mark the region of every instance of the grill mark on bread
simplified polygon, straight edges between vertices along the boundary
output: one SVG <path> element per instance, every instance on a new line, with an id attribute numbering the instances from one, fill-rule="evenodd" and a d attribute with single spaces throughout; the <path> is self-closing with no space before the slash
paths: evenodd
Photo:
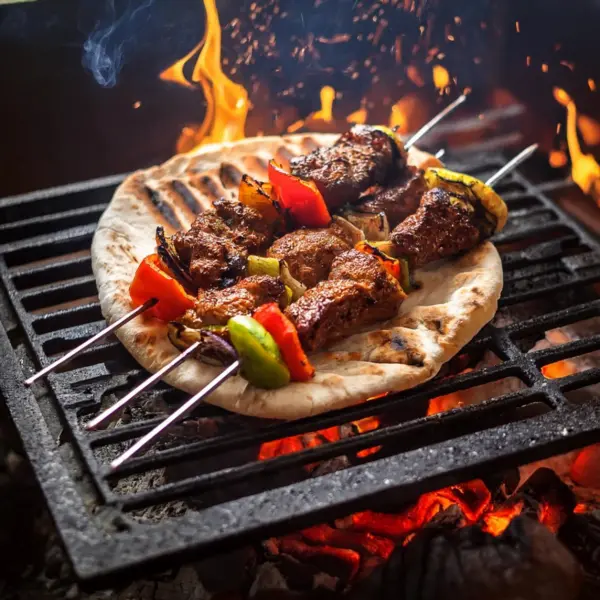
<path id="1" fill-rule="evenodd" d="M 173 190 L 188 208 L 195 215 L 202 211 L 204 207 L 202 207 L 193 193 L 182 180 L 172 180 L 172 186 Z"/>
<path id="2" fill-rule="evenodd" d="M 148 199 L 165 219 L 170 226 L 176 229 L 182 228 L 184 224 L 180 222 L 179 218 L 173 208 L 168 201 L 164 199 L 159 191 L 153 189 L 146 185 L 144 188 Z"/>
<path id="3" fill-rule="evenodd" d="M 223 196 L 225 191 L 220 181 L 217 180 L 215 176 L 206 174 L 208 175 L 195 176 L 191 176 L 189 180 L 190 184 L 204 195 L 209 198 L 211 202 Z"/>
<path id="4" fill-rule="evenodd" d="M 243 175 L 242 171 L 236 166 L 230 163 L 225 162 L 221 164 L 219 171 L 219 177 L 224 187 L 227 188 L 238 187 L 242 179 Z"/>

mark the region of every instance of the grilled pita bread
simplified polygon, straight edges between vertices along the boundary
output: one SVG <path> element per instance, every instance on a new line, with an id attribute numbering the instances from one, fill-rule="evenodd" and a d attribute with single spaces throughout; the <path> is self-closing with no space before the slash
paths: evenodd
<path id="1" fill-rule="evenodd" d="M 467 254 L 452 260 L 438 262 L 416 272 L 415 277 L 423 286 L 403 303 L 396 318 L 361 331 L 310 357 L 317 371 L 314 379 L 307 383 L 293 383 L 276 390 L 257 389 L 240 376 L 232 377 L 207 398 L 208 402 L 238 413 L 264 418 L 296 419 L 356 404 L 386 392 L 406 390 L 435 376 L 442 365 L 456 354 L 495 314 L 503 280 L 502 266 L 497 251 L 490 242 L 485 242 Z M 285 164 L 293 156 L 305 154 L 319 146 L 333 144 L 337 135 L 314 134 L 247 139 L 239 142 L 206 146 L 189 154 L 176 156 L 162 165 L 132 174 L 119 187 L 99 223 L 92 245 L 92 261 L 103 315 L 110 324 L 131 310 L 128 289 L 140 260 L 155 251 L 155 229 L 162 224 L 168 233 L 191 224 L 196 214 L 210 208 L 213 200 L 222 196 L 235 196 L 243 172 L 265 181 L 267 163 L 272 157 Z M 120 328 L 116 335 L 138 362 L 150 372 L 156 372 L 180 352 L 168 341 L 166 324 L 142 315 Z M 192 394 L 205 386 L 220 370 L 195 360 L 188 360 L 164 378 L 168 384 Z M 408 162 L 418 166 L 440 165 L 434 157 L 412 149 Z"/>

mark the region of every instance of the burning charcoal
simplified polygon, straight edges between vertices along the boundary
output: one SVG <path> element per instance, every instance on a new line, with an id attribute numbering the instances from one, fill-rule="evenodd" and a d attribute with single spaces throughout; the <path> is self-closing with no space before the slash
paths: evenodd
<path id="1" fill-rule="evenodd" d="M 572 513 L 576 505 L 576 500 L 574 494 L 569 488 L 552 469 L 540 468 L 518 489 L 517 496 L 523 498 L 528 508 L 536 512 L 539 520 L 551 529 L 556 532 L 566 517 Z"/>
<path id="2" fill-rule="evenodd" d="M 302 536 L 310 543 L 327 545 L 354 550 L 363 556 L 368 555 L 374 555 L 383 558 L 387 558 L 393 550 L 396 545 L 391 541 L 384 538 L 375 536 L 369 533 L 364 533 L 337 529 L 325 524 L 323 524 L 305 529 L 301 532 Z"/>
<path id="3" fill-rule="evenodd" d="M 503 501 L 515 492 L 518 487 L 520 480 L 520 474 L 518 469 L 515 468 L 507 471 L 494 472 L 484 477 L 483 480 L 492 495 L 492 503 L 497 504 Z"/>
<path id="4" fill-rule="evenodd" d="M 327 587 L 330 589 L 337 589 L 339 581 L 337 578 L 323 572 L 319 567 L 297 559 L 290 555 L 285 554 L 281 554 L 276 561 L 277 568 L 284 577 L 290 589 L 298 591 L 307 591 L 315 589 L 317 587 Z M 327 586 L 318 586 L 317 582 L 321 582 L 327 579 Z"/>
<path id="5" fill-rule="evenodd" d="M 256 566 L 257 557 L 254 548 L 247 546 L 234 551 L 213 556 L 204 560 L 194 563 L 194 569 L 205 588 L 211 593 L 220 593 L 242 589 L 249 584 L 252 579 Z"/>
<path id="6" fill-rule="evenodd" d="M 259 566 L 256 573 L 256 576 L 248 594 L 249 598 L 255 598 L 258 592 L 269 590 L 288 590 L 288 586 L 284 577 L 273 563 L 268 562 Z"/>
<path id="7" fill-rule="evenodd" d="M 587 447 L 581 450 L 575 459 L 571 467 L 570 475 L 574 482 L 583 487 L 600 489 L 600 443 Z"/>
<path id="8" fill-rule="evenodd" d="M 386 600 L 467 600 L 483 598 L 487 600 L 576 600 L 582 584 L 581 569 L 573 556 L 544 526 L 528 518 L 519 517 L 514 520 L 504 534 L 498 538 L 486 533 L 476 526 L 449 532 L 433 528 L 426 528 L 420 531 L 407 546 L 398 546 L 388 562 L 367 579 L 358 583 L 348 597 L 352 600 L 367 598 Z"/>
<path id="9" fill-rule="evenodd" d="M 559 532 L 558 537 L 575 555 L 580 561 L 587 575 L 597 581 L 600 587 L 600 512 L 579 515 L 581 514 L 575 514 L 571 515 L 568 520 L 564 523 Z"/>
<path id="10" fill-rule="evenodd" d="M 350 460 L 347 456 L 344 455 L 323 461 L 317 465 L 315 469 L 310 472 L 313 477 L 317 477 L 333 473 L 348 468 L 351 464 Z"/>
<path id="11" fill-rule="evenodd" d="M 352 580 L 358 572 L 360 565 L 360 555 L 353 550 L 342 548 L 337 548 L 325 545 L 317 546 L 312 546 L 291 536 L 280 539 L 280 552 L 291 555 L 301 561 L 314 565 L 326 573 L 340 578 L 341 581 L 346 583 Z"/>

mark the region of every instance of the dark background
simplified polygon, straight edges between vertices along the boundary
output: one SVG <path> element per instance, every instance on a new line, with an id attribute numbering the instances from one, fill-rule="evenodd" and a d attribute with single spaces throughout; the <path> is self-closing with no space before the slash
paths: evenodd
<path id="1" fill-rule="evenodd" d="M 395 63 L 391 50 L 396 36 L 403 36 L 403 54 L 422 69 L 431 103 L 444 104 L 467 86 L 476 90 L 468 110 L 480 111 L 489 99 L 487 91 L 503 85 L 534 109 L 535 116 L 553 128 L 564 116 L 564 109 L 552 101 L 552 86 L 560 84 L 576 96 L 582 109 L 592 113 L 598 104 L 586 81 L 598 72 L 600 1 L 518 0 L 421 0 L 419 16 L 399 10 L 394 0 L 385 5 L 357 0 L 256 0 L 264 10 L 251 17 L 253 0 L 217 0 L 223 28 L 223 53 L 229 68 L 238 67 L 231 78 L 247 87 L 255 107 L 249 117 L 245 134 L 281 133 L 277 118 L 282 112 L 290 119 L 305 117 L 319 106 L 318 90 L 327 83 L 343 94 L 336 108 L 344 115 L 358 108 L 363 97 L 375 102 L 369 119 L 386 118 L 390 108 L 376 110 L 383 97 L 398 99 L 414 88 L 402 66 Z M 127 171 L 164 160 L 174 153 L 176 141 L 183 126 L 201 121 L 205 110 L 202 92 L 159 80 L 158 73 L 190 50 L 202 37 L 204 26 L 203 0 L 39 0 L 31 3 L 0 6 L 0 113 L 2 120 L 0 151 L 0 196 Z M 444 65 L 457 80 L 449 96 L 440 99 L 428 78 L 436 61 Z M 318 42 L 344 32 L 352 39 L 343 45 Z M 247 59 L 248 35 L 259 42 L 248 64 L 234 64 Z M 388 21 L 376 44 L 370 38 L 380 23 L 373 18 Z M 427 49 L 438 47 L 445 57 L 428 62 Z M 272 32 L 276 40 L 267 53 L 263 48 Z M 456 38 L 451 43 L 445 38 L 450 31 Z M 550 66 L 546 74 L 540 69 L 543 62 Z M 418 34 L 420 24 L 425 26 L 425 35 Z M 569 69 L 561 61 L 575 64 Z"/>

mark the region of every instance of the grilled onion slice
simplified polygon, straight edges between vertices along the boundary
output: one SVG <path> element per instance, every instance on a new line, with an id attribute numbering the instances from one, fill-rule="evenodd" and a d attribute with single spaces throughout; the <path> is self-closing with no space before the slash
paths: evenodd
<path id="1" fill-rule="evenodd" d="M 198 341 L 202 343 L 194 353 L 194 357 L 201 361 L 214 366 L 226 366 L 234 362 L 237 358 L 237 354 L 235 350 L 225 338 L 229 338 L 226 326 L 218 326 L 214 327 L 208 326 L 201 329 L 194 329 L 187 327 L 180 323 L 171 321 L 168 325 L 168 335 L 169 339 L 174 346 L 180 350 L 185 350 L 194 343 Z"/>

